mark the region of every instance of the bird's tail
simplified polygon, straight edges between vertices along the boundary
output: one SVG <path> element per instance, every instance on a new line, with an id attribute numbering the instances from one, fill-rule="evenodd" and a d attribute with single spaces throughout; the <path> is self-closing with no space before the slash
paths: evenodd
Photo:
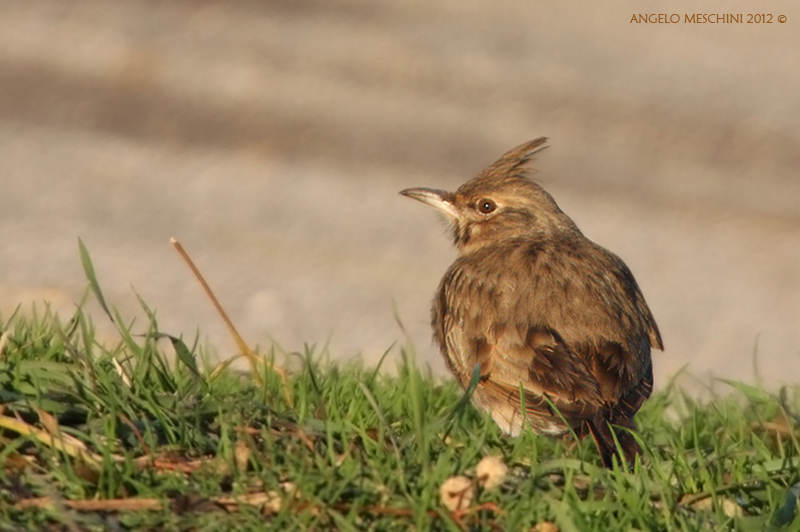
<path id="1" fill-rule="evenodd" d="M 605 468 L 612 469 L 615 458 L 621 467 L 624 463 L 628 469 L 632 469 L 637 455 L 641 454 L 642 450 L 635 438 L 628 430 L 636 430 L 636 425 L 632 418 L 612 412 L 606 411 L 587 421 L 589 430 L 592 436 L 603 461 Z M 623 457 L 619 454 L 621 449 Z"/>

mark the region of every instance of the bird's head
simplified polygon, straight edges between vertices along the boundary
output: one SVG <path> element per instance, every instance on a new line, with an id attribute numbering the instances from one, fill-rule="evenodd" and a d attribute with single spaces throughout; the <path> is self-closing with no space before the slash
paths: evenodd
<path id="1" fill-rule="evenodd" d="M 450 224 L 454 242 L 462 254 L 505 241 L 543 239 L 563 231 L 574 232 L 579 231 L 572 220 L 563 213 L 549 194 L 529 178 L 532 170 L 525 165 L 535 154 L 545 148 L 546 138 L 540 138 L 512 149 L 479 175 L 452 192 L 427 188 L 412 188 L 404 190 L 399 193 L 434 207 L 444 214 Z"/>

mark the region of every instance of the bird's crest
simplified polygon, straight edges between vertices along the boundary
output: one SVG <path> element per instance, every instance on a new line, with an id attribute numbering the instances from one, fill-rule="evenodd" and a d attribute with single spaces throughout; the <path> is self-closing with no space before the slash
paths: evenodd
<path id="1" fill-rule="evenodd" d="M 522 144 L 514 148 L 507 152 L 491 165 L 482 172 L 481 177 L 490 178 L 524 177 L 531 173 L 536 171 L 525 166 L 536 154 L 547 148 L 546 144 L 548 137 L 541 137 L 536 139 Z"/>

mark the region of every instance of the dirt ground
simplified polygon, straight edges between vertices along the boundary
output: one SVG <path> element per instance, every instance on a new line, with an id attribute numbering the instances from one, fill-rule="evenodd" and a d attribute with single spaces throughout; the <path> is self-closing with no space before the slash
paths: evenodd
<path id="1" fill-rule="evenodd" d="M 86 289 L 76 244 L 80 236 L 91 251 L 106 295 L 125 317 L 139 316 L 134 289 L 157 311 L 163 331 L 191 336 L 199 329 L 224 357 L 236 350 L 206 299 L 167 241 L 177 236 L 195 259 L 247 340 L 264 345 L 275 339 L 288 351 L 302 351 L 304 343 L 329 344 L 333 357 L 374 360 L 403 335 L 393 316 L 395 307 L 422 359 L 441 372 L 444 367 L 430 340 L 429 303 L 438 281 L 455 254 L 434 212 L 396 193 L 407 186 L 456 187 L 513 145 L 547 135 L 552 146 L 538 159 L 539 179 L 588 236 L 622 256 L 634 272 L 660 326 L 667 351 L 654 355 L 658 384 L 684 366 L 706 382 L 709 376 L 754 380 L 754 351 L 760 375 L 771 385 L 800 380 L 800 3 L 705 0 L 701 12 L 743 14 L 742 24 L 631 24 L 636 13 L 693 14 L 697 1 L 540 2 L 453 0 L 323 0 L 123 2 L 42 0 L 0 3 L 0 235 L 0 313 L 7 318 L 17 306 L 46 301 L 66 317 Z M 772 24 L 747 24 L 749 13 L 772 14 Z M 89 307 L 104 334 L 110 334 L 96 305 Z"/>

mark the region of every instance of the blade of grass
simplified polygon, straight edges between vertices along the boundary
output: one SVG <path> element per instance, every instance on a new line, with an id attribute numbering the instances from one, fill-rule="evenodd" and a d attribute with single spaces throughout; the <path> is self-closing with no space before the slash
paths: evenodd
<path id="1" fill-rule="evenodd" d="M 376 366 L 367 380 L 368 385 L 372 386 L 382 365 L 393 348 L 397 343 L 395 340 L 384 352 L 380 358 Z"/>
<path id="2" fill-rule="evenodd" d="M 455 425 L 457 421 L 463 414 L 470 403 L 473 394 L 480 380 L 481 374 L 481 367 L 479 363 L 474 365 L 473 373 L 467 388 L 448 416 L 446 423 L 446 430 L 442 439 L 446 441 Z"/>
<path id="3" fill-rule="evenodd" d="M 795 483 L 787 492 L 784 504 L 781 507 L 775 514 L 772 520 L 772 525 L 778 527 L 784 527 L 791 523 L 794 519 L 796 512 L 798 500 L 800 496 L 800 483 Z"/>
<path id="4" fill-rule="evenodd" d="M 101 290 L 89 253 L 82 240 L 78 237 L 79 251 L 83 268 L 89 282 L 91 289 L 103 310 L 111 321 L 114 322 L 114 320 Z"/>
<path id="5" fill-rule="evenodd" d="M 728 379 L 714 379 L 720 382 L 727 384 L 742 393 L 752 401 L 763 402 L 774 402 L 775 398 L 773 395 L 757 387 L 741 382 Z"/>

